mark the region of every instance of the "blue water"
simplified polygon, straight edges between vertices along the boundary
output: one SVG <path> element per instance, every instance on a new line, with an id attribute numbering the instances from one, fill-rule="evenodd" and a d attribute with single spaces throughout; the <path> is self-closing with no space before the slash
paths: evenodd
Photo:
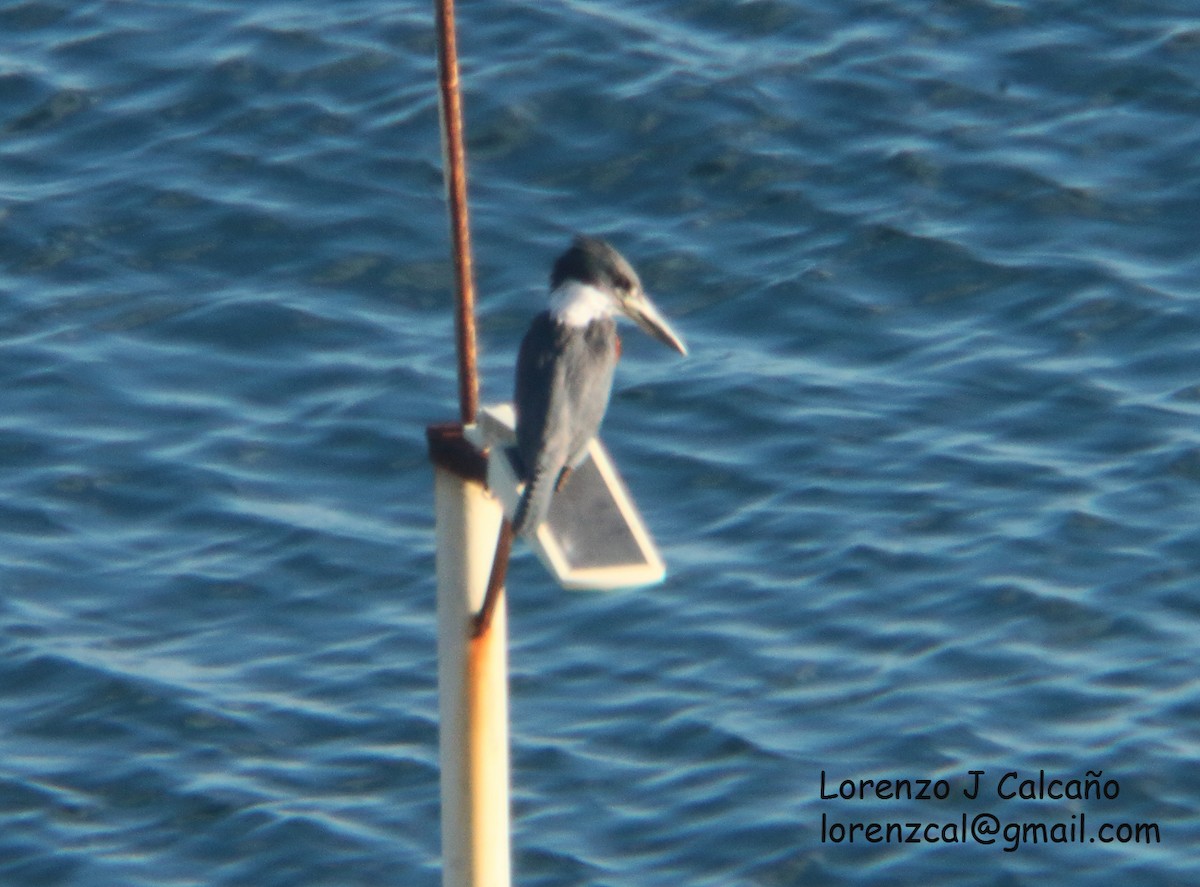
<path id="1" fill-rule="evenodd" d="M 517 341 L 544 297 L 548 266 L 574 230 L 605 234 L 629 257 L 693 351 L 682 360 L 631 329 L 604 433 L 671 568 L 664 586 L 615 595 L 562 594 L 523 549 L 510 573 L 515 882 L 525 885 L 1195 885 L 1200 824 L 1200 251 L 1200 21 L 1191 2 L 610 1 L 460 5 L 485 400 L 507 400 Z M 431 10 L 427 3 L 5 0 L 0 11 L 0 885 L 104 887 L 440 884 L 431 471 L 423 427 L 456 416 L 447 233 L 441 186 Z M 821 842 L 822 823 L 950 822 L 989 811 L 1004 823 L 1156 823 L 1159 843 L 996 844 Z M 1004 800 L 995 793 L 1005 772 L 1036 776 L 1072 779 L 1099 770 L 1120 789 L 1116 799 Z M 945 779 L 947 801 L 821 798 L 820 772 L 829 779 Z M 979 800 L 963 798 L 971 770 L 986 771 Z"/>

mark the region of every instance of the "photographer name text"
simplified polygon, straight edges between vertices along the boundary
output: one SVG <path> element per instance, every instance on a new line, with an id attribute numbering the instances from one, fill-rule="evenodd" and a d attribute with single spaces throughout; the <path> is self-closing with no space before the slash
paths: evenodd
<path id="1" fill-rule="evenodd" d="M 1119 781 L 1098 770 L 1086 770 L 1082 776 L 1063 776 L 1040 770 L 1033 774 L 1011 769 L 991 774 L 985 769 L 970 770 L 959 780 L 908 777 L 843 779 L 831 778 L 824 769 L 820 773 L 819 796 L 822 801 L 843 803 L 866 802 L 860 809 L 877 813 L 881 809 L 876 802 L 970 802 L 1008 806 L 1014 802 L 1074 802 L 1050 815 L 1058 821 L 1037 822 L 1009 819 L 987 810 L 946 816 L 942 812 L 917 820 L 886 817 L 864 821 L 847 821 L 821 813 L 820 840 L 822 844 L 896 844 L 901 843 L 998 845 L 1007 853 L 1031 844 L 1161 844 L 1161 831 L 1158 823 L 1104 820 L 1095 826 L 1077 802 L 1105 805 L 1118 800 L 1121 791 Z"/>
<path id="2" fill-rule="evenodd" d="M 1001 800 L 1115 800 L 1121 791 L 1116 779 L 1104 779 L 1102 771 L 1086 771 L 1084 777 L 1061 778 L 1047 775 L 1046 770 L 1039 770 L 1036 776 L 1023 776 L 1019 771 L 1011 770 L 1000 776 L 993 786 L 994 795 Z M 920 778 L 844 779 L 839 782 L 829 781 L 823 769 L 820 775 L 820 796 L 822 800 L 947 800 L 953 790 L 948 780 Z M 973 800 L 979 798 L 987 770 L 970 770 L 961 791 L 963 797 Z"/>

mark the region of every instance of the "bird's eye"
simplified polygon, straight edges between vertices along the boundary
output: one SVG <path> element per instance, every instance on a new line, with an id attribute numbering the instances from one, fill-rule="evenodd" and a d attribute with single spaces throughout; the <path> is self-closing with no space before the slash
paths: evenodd
<path id="1" fill-rule="evenodd" d="M 626 277 L 622 275 L 618 275 L 614 277 L 613 284 L 617 291 L 623 294 L 629 294 L 633 289 L 631 281 Z"/>

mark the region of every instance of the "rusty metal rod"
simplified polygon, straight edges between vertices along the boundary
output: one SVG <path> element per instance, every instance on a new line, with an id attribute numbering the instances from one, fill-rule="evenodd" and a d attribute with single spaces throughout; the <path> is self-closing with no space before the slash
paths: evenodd
<path id="1" fill-rule="evenodd" d="M 457 292 L 457 307 L 455 324 L 461 421 L 466 424 L 474 423 L 478 407 L 479 394 L 475 314 L 475 298 L 467 200 L 467 178 L 453 0 L 435 0 L 438 41 L 439 92 L 442 129 L 444 176 L 450 215 L 450 223 Z"/>
<path id="2" fill-rule="evenodd" d="M 487 587 L 480 610 L 472 617 L 470 636 L 475 639 L 485 635 L 491 624 L 496 605 L 503 591 L 509 559 L 514 539 L 514 535 L 510 521 L 506 517 L 502 521 Z"/>

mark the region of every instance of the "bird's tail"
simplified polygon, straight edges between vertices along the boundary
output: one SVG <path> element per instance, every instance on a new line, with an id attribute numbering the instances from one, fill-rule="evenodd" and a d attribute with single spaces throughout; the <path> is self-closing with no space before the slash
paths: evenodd
<path id="1" fill-rule="evenodd" d="M 555 488 L 546 472 L 540 472 L 530 479 L 518 504 L 512 520 L 513 533 L 520 535 L 533 535 L 546 517 Z"/>

